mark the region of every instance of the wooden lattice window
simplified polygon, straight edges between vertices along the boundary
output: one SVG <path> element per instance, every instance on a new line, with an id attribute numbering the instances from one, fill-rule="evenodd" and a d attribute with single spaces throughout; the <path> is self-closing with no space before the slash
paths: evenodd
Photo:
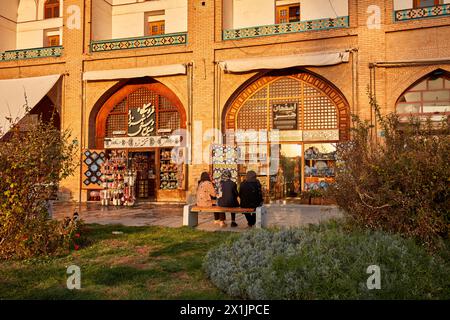
<path id="1" fill-rule="evenodd" d="M 286 5 L 284 6 L 277 6 L 276 9 L 276 22 L 277 24 L 294 22 L 300 21 L 300 6 L 298 5 Z"/>
<path id="2" fill-rule="evenodd" d="M 59 12 L 60 4 L 59 0 L 47 0 L 44 4 L 44 19 L 56 18 L 59 17 Z"/>
<path id="3" fill-rule="evenodd" d="M 268 126 L 267 121 L 268 118 L 267 105 L 266 101 L 248 100 L 240 110 L 237 122 L 238 129 L 249 130 L 253 129 L 256 130 L 267 129 Z"/>
<path id="4" fill-rule="evenodd" d="M 163 20 L 159 21 L 148 22 L 148 35 L 152 36 L 153 35 L 160 35 L 165 34 L 165 21 Z"/>
<path id="5" fill-rule="evenodd" d="M 146 88 L 139 88 L 131 93 L 124 99 L 120 102 L 116 104 L 110 112 L 106 120 L 106 128 L 105 133 L 106 137 L 128 136 L 128 114 L 130 109 L 136 109 L 140 108 L 145 104 L 151 103 L 155 107 L 157 124 L 155 130 L 154 135 L 157 135 L 157 130 L 162 129 L 169 129 L 172 131 L 180 128 L 181 122 L 180 115 L 178 109 L 170 100 L 163 96 Z"/>
<path id="6" fill-rule="evenodd" d="M 47 39 L 47 46 L 51 46 L 49 47 L 55 46 L 59 46 L 60 44 L 60 36 L 58 35 L 54 35 L 52 36 L 48 36 Z"/>
<path id="7" fill-rule="evenodd" d="M 282 105 L 295 106 L 297 114 L 296 130 L 317 130 L 338 129 L 338 112 L 335 104 L 327 95 L 308 83 L 291 77 L 280 77 L 254 93 L 245 101 L 239 110 L 236 119 L 236 128 L 244 130 L 252 129 L 256 130 L 265 129 L 270 130 L 275 128 L 274 121 L 273 110 L 274 106 Z"/>

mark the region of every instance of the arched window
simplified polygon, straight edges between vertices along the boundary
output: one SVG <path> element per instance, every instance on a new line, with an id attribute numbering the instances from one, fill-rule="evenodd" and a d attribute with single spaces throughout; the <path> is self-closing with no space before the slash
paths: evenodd
<path id="1" fill-rule="evenodd" d="M 44 5 L 44 19 L 56 18 L 59 17 L 59 13 L 60 1 L 58 0 L 47 0 Z"/>
<path id="2" fill-rule="evenodd" d="M 349 106 L 343 95 L 329 82 L 308 72 L 294 72 L 282 71 L 272 73 L 247 84 L 233 97 L 224 113 L 224 126 L 227 144 L 234 144 L 238 147 L 237 180 L 243 181 L 248 170 L 255 171 L 260 182 L 266 199 L 286 199 L 294 201 L 301 201 L 301 192 L 326 187 L 334 181 L 336 154 L 336 142 L 349 139 Z"/>
<path id="3" fill-rule="evenodd" d="M 444 118 L 450 115 L 450 78 L 448 72 L 437 70 L 430 75 L 413 85 L 397 100 L 396 111 L 402 121 L 407 121 L 409 117 L 413 116 L 425 119 L 429 118 L 433 121 L 440 121 Z"/>

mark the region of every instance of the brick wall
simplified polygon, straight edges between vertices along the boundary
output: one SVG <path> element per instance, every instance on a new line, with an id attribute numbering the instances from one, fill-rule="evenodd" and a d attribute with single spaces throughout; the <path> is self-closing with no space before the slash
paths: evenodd
<path id="1" fill-rule="evenodd" d="M 385 61 L 450 58 L 450 18 L 437 18 L 398 23 L 392 23 L 392 1 L 374 0 L 349 0 L 350 28 L 344 29 L 306 32 L 222 42 L 222 11 L 221 0 L 208 1 L 188 0 L 188 44 L 184 45 L 90 53 L 89 48 L 91 28 L 91 0 L 64 0 L 64 52 L 62 57 L 0 62 L 0 78 L 4 79 L 60 73 L 64 74 L 63 85 L 62 126 L 72 130 L 73 135 L 80 143 L 80 149 L 90 146 L 89 118 L 95 105 L 106 97 L 108 90 L 123 83 L 118 81 L 92 81 L 83 85 L 81 72 L 86 71 L 143 67 L 193 62 L 192 105 L 193 120 L 202 122 L 202 131 L 193 131 L 193 143 L 205 150 L 219 138 L 213 136 L 206 142 L 201 137 L 205 130 L 220 126 L 223 113 L 232 95 L 249 79 L 258 73 L 226 74 L 216 68 L 215 62 L 225 59 L 332 51 L 355 48 L 349 63 L 326 67 L 306 68 L 331 82 L 343 93 L 353 111 L 365 119 L 372 119 L 366 91 L 371 79 L 369 63 Z M 416 80 L 437 68 L 450 70 L 450 64 L 438 64 L 429 66 L 407 66 L 400 68 L 377 68 L 375 86 L 377 99 L 384 112 L 393 112 L 398 97 Z M 180 99 L 188 114 L 189 95 L 187 75 L 155 78 L 174 92 Z M 63 191 L 75 200 L 79 200 L 80 174 L 79 169 L 74 176 L 65 180 L 61 186 Z M 73 4 L 81 8 L 81 29 L 69 29 L 67 23 L 67 8 Z M 371 4 L 381 8 L 381 23 L 379 28 L 369 29 L 366 22 L 371 14 L 366 12 Z M 189 192 L 194 192 L 200 172 L 209 168 L 206 164 L 189 165 Z M 86 201 L 86 192 L 82 192 L 81 200 Z"/>

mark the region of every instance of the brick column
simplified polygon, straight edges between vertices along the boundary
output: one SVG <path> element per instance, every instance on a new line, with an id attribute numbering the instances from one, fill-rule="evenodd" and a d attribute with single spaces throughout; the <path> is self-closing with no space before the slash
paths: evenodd
<path id="1" fill-rule="evenodd" d="M 215 1 L 206 1 L 194 0 L 188 2 L 188 36 L 189 46 L 193 53 L 193 104 L 192 109 L 194 122 L 192 135 L 193 155 L 193 164 L 189 168 L 189 187 L 188 198 L 190 193 L 194 193 L 202 170 L 210 170 L 206 162 L 201 162 L 203 151 L 208 149 L 213 140 L 203 141 L 204 132 L 214 127 L 213 120 L 221 115 L 215 114 L 214 107 L 214 85 L 215 81 L 214 74 L 214 50 L 213 46 L 215 33 L 214 24 Z M 199 121 L 201 124 L 201 130 L 199 127 Z"/>
<path id="2" fill-rule="evenodd" d="M 79 166 L 80 160 L 81 150 L 87 142 L 83 140 L 81 127 L 83 119 L 82 104 L 82 83 L 81 79 L 82 75 L 83 55 L 84 7 L 84 0 L 65 0 L 61 9 L 63 13 L 64 20 L 63 27 L 63 38 L 64 56 L 66 63 L 66 73 L 64 81 L 65 91 L 63 112 L 62 117 L 63 129 L 69 129 L 72 133 L 72 139 L 77 139 L 80 149 L 75 160 Z M 60 187 L 63 194 L 68 195 L 68 189 L 71 190 L 70 196 L 72 200 L 78 201 L 80 189 L 80 169 L 78 165 L 73 175 L 62 182 Z M 86 196 L 80 200 L 86 201 Z"/>
<path id="3" fill-rule="evenodd" d="M 385 0 L 363 0 L 357 2 L 357 9 L 358 17 L 357 21 L 358 33 L 359 62 L 358 69 L 358 73 L 359 81 L 357 91 L 359 104 L 356 108 L 361 119 L 371 119 L 371 110 L 367 93 L 367 88 L 370 84 L 370 74 L 369 63 L 380 61 L 384 61 L 386 56 L 386 48 L 385 33 L 386 21 L 391 21 L 386 17 Z M 385 80 L 384 70 L 377 69 L 377 74 L 375 86 L 376 88 L 376 97 L 380 105 L 384 110 L 385 98 Z M 374 11 L 368 12 L 370 6 L 378 6 L 381 17 L 381 24 L 376 28 L 371 28 L 368 23 L 369 17 L 375 15 Z"/>

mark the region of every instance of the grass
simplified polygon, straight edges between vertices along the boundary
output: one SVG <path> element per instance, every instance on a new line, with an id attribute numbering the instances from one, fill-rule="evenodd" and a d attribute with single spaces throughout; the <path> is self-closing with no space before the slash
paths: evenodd
<path id="1" fill-rule="evenodd" d="M 41 258 L 22 261 L 0 261 L 0 299 L 230 299 L 207 279 L 202 268 L 203 259 L 209 249 L 237 236 L 235 234 L 224 232 L 204 232 L 188 228 L 138 227 L 87 225 L 86 232 L 91 244 L 64 257 Z M 81 269 L 81 290 L 67 290 L 66 283 L 68 275 L 66 271 L 69 265 L 78 265 Z M 121 235 L 114 235 L 111 231 L 123 231 Z"/>

